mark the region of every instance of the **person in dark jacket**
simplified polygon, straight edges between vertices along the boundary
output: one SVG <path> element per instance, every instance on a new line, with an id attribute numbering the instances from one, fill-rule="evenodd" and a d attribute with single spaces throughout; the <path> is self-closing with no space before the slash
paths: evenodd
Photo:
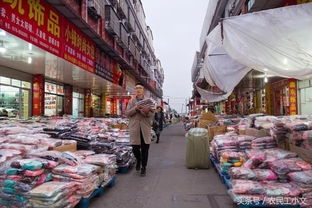
<path id="1" fill-rule="evenodd" d="M 165 118 L 162 107 L 161 106 L 157 106 L 155 116 L 154 114 L 153 129 L 155 131 L 157 138 L 156 143 L 159 143 L 160 134 L 163 129 L 163 126 L 165 122 Z"/>

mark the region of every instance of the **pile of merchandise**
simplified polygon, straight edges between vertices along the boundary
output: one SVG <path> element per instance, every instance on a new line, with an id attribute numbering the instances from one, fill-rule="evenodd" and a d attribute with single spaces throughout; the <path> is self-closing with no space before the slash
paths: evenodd
<path id="1" fill-rule="evenodd" d="M 79 202 L 80 201 L 80 197 L 75 194 L 78 189 L 78 187 L 75 183 L 63 182 L 58 182 L 55 181 L 51 182 L 45 183 L 41 185 L 30 191 L 27 195 L 30 199 L 29 202 L 30 200 L 31 207 L 36 208 L 51 207 L 68 208 L 72 208 L 76 206 Z"/>
<path id="2" fill-rule="evenodd" d="M 277 147 L 277 144 L 274 138 L 272 137 L 260 137 L 262 138 L 257 138 L 253 140 L 251 145 L 252 147 L 252 149 L 267 149 Z"/>
<path id="3" fill-rule="evenodd" d="M 11 161 L 10 167 L 6 168 L 6 174 L 4 179 L 1 184 L 1 205 L 23 207 L 28 204 L 27 193 L 36 187 L 44 183 L 52 180 L 52 175 L 51 170 L 56 167 L 58 163 L 54 161 L 36 158 L 32 158 L 28 159 L 15 159 L 12 163 Z"/>

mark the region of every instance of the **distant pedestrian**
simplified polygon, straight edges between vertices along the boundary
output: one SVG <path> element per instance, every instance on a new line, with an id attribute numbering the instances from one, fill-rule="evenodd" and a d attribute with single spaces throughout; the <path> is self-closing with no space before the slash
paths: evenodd
<path id="1" fill-rule="evenodd" d="M 127 106 L 126 111 L 126 115 L 129 119 L 130 144 L 131 144 L 133 148 L 133 152 L 135 156 L 137 161 L 136 166 L 136 171 L 140 171 L 141 168 L 141 176 L 146 176 L 146 168 L 148 160 L 149 147 L 151 143 L 151 138 L 152 122 L 154 115 L 154 110 L 149 107 L 141 107 L 136 104 L 144 99 L 145 99 L 144 94 L 144 88 L 141 83 L 137 83 L 135 87 L 136 92 L 136 96 L 130 100 Z"/>
<path id="2" fill-rule="evenodd" d="M 153 130 L 155 131 L 157 138 L 156 143 L 159 143 L 160 136 L 162 129 L 163 131 L 163 126 L 166 121 L 165 120 L 165 119 L 162 107 L 161 106 L 157 106 L 156 111 L 154 118 L 153 125 Z"/>

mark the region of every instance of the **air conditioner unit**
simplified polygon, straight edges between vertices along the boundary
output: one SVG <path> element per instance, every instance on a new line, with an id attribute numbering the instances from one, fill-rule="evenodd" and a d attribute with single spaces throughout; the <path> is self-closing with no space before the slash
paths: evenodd
<path id="1" fill-rule="evenodd" d="M 100 16 L 101 16 L 101 7 L 99 1 L 95 0 L 88 0 L 88 2 L 87 6 L 90 12 L 91 11 L 93 13 L 95 14 L 93 15 Z"/>

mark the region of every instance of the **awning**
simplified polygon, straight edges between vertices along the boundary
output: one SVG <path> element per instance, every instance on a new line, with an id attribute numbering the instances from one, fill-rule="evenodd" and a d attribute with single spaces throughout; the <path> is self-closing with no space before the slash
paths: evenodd
<path id="1" fill-rule="evenodd" d="M 228 18 L 222 21 L 208 36 L 206 41 L 208 46 L 204 67 L 202 68 L 206 81 L 212 86 L 216 86 L 226 93 L 216 98 L 214 94 L 203 89 L 198 89 L 201 95 L 210 102 L 217 102 L 211 100 L 224 100 L 229 96 L 234 88 L 248 72 L 251 68 L 268 74 L 299 79 L 312 79 L 312 40 L 310 37 L 312 33 L 312 3 L 279 8 Z"/>
<path id="2" fill-rule="evenodd" d="M 230 57 L 238 62 L 253 69 L 267 73 L 279 76 L 300 79 L 312 79 L 312 41 L 311 37 L 312 31 L 312 3 L 300 4 L 302 5 L 291 6 L 268 10 L 235 17 L 224 20 L 222 24 L 223 34 L 223 47 Z"/>

